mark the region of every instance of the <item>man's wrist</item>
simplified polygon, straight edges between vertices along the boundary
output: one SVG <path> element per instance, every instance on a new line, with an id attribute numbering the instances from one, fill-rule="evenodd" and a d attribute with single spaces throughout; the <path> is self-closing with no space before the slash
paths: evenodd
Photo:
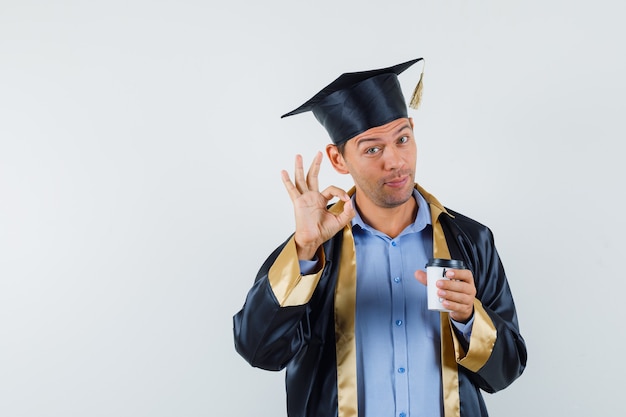
<path id="1" fill-rule="evenodd" d="M 309 261 L 314 259 L 319 249 L 319 245 L 301 245 L 295 240 L 297 256 L 299 260 L 304 261 Z"/>

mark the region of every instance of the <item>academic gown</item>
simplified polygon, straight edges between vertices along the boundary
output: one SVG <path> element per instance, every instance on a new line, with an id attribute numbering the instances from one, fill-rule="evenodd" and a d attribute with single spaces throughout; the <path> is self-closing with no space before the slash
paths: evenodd
<path id="1" fill-rule="evenodd" d="M 287 409 L 289 417 L 358 417 L 355 323 L 356 289 L 356 258 L 351 228 L 350 224 L 325 243 L 319 253 L 322 269 L 316 274 L 301 276 L 293 234 L 270 255 L 260 269 L 242 308 L 233 318 L 235 347 L 238 353 L 254 367 L 277 371 L 286 368 Z M 480 390 L 492 393 L 505 388 L 521 375 L 526 365 L 526 345 L 520 333 L 513 298 L 489 228 L 461 214 L 444 207 L 432 196 L 416 184 L 418 190 L 429 204 L 432 218 L 434 258 L 461 259 L 473 273 L 477 294 L 474 303 L 474 321 L 469 344 L 457 335 L 447 313 L 441 313 L 441 358 L 444 417 L 482 417 L 488 415 Z M 342 201 L 329 208 L 334 212 L 342 212 Z"/>

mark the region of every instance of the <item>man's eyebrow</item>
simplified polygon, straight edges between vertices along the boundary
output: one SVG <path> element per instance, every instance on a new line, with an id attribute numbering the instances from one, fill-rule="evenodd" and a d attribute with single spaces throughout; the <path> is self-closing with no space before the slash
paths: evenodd
<path id="1" fill-rule="evenodd" d="M 360 146 L 361 144 L 380 140 L 380 137 L 376 136 L 371 136 L 373 137 L 367 137 L 361 138 L 357 140 L 357 146 Z M 397 135 L 408 129 L 409 130 L 411 130 L 411 126 L 407 123 L 406 125 L 401 126 L 392 133 L 395 135 Z"/>
<path id="2" fill-rule="evenodd" d="M 397 131 L 396 130 L 396 134 L 397 134 L 407 129 L 411 130 L 411 128 L 410 124 L 407 123 L 406 125 L 399 127 Z"/>

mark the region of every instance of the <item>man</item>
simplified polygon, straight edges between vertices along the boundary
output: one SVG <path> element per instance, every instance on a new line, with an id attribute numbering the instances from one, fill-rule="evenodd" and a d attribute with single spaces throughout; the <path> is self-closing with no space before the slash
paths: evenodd
<path id="1" fill-rule="evenodd" d="M 334 186 L 319 190 L 318 178 L 322 156 L 319 152 L 305 176 L 301 155 L 296 157 L 294 181 L 284 170 L 281 177 L 294 206 L 296 232 L 272 253 L 261 268 L 241 310 L 234 317 L 235 348 L 251 365 L 270 370 L 286 369 L 287 408 L 289 417 L 331 417 L 488 416 L 480 391 L 495 392 L 508 386 L 523 372 L 526 362 L 526 347 L 519 330 L 514 302 L 489 228 L 445 207 L 414 181 L 417 150 L 413 129 L 397 76 L 422 58 L 378 70 L 344 74 L 286 117 L 310 110 L 326 129 L 333 143 L 326 146 L 326 155 L 337 172 L 351 175 L 356 185 L 348 193 Z M 427 310 L 425 265 L 430 258 L 464 260 L 467 270 L 447 270 L 447 279 L 437 281 L 438 292 L 448 313 Z"/>

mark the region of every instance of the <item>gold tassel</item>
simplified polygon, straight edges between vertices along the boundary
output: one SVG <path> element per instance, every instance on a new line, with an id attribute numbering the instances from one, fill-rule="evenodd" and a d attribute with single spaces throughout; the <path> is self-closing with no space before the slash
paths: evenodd
<path id="1" fill-rule="evenodd" d="M 421 101 L 423 89 L 423 84 L 424 68 L 423 68 L 417 85 L 412 95 L 409 105 L 410 108 L 414 109 L 418 109 L 419 106 Z"/>

